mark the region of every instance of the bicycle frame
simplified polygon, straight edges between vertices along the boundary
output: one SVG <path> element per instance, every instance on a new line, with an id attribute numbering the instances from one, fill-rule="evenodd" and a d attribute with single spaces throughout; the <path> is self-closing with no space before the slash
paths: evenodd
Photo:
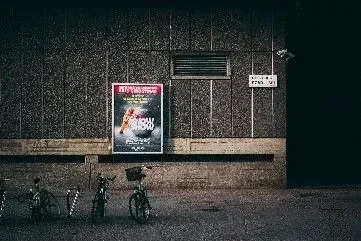
<path id="1" fill-rule="evenodd" d="M 59 203 L 54 195 L 48 191 L 39 187 L 40 178 L 34 179 L 34 184 L 32 188 L 30 188 L 29 193 L 19 196 L 18 199 L 20 202 L 23 202 L 28 199 L 29 204 L 29 208 L 31 211 L 31 218 L 34 223 L 40 220 L 49 219 L 59 218 L 61 214 L 60 206 Z M 22 201 L 19 198 L 27 198 Z"/>
<path id="2" fill-rule="evenodd" d="M 129 199 L 129 210 L 132 218 L 139 223 L 143 224 L 147 222 L 149 218 L 151 209 L 147 194 L 146 186 L 144 184 L 144 178 L 147 176 L 143 172 L 143 170 L 149 170 L 153 168 L 151 166 L 145 167 L 147 166 L 142 166 L 136 167 L 126 169 L 127 181 L 136 181 L 136 185 L 134 187 L 133 193 Z"/>
<path id="3" fill-rule="evenodd" d="M 105 216 L 105 209 L 107 201 L 107 199 L 109 199 L 108 191 L 109 181 L 113 181 L 116 177 L 117 176 L 111 177 L 113 178 L 103 177 L 99 172 L 97 176 L 98 182 L 98 186 L 97 191 L 93 200 L 92 201 L 92 207 L 91 212 L 92 222 L 95 223 L 98 219 L 103 219 Z"/>

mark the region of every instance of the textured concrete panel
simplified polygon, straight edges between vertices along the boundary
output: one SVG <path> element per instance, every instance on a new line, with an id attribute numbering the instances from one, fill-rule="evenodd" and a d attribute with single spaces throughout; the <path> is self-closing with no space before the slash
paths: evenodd
<path id="1" fill-rule="evenodd" d="M 106 56 L 105 52 L 99 51 L 92 51 L 87 54 L 86 77 L 86 95 L 86 106 L 87 110 L 86 117 L 86 138 L 106 138 L 106 121 L 107 117 L 106 108 L 107 95 L 106 64 Z"/>
<path id="2" fill-rule="evenodd" d="M 82 9 L 66 9 L 66 45 L 67 49 L 101 49 L 105 48 L 106 44 L 106 15 L 104 9 L 89 8 L 85 9 Z"/>
<path id="3" fill-rule="evenodd" d="M 3 49 L 16 49 L 20 48 L 22 42 L 21 35 L 21 31 L 19 21 L 20 20 L 16 17 L 18 12 L 11 8 L 3 8 L 1 13 L 0 20 L 0 48 Z"/>
<path id="4" fill-rule="evenodd" d="M 274 89 L 273 94 L 274 116 L 274 137 L 281 137 L 286 138 L 286 122 L 287 118 L 286 113 L 287 109 L 286 108 L 286 95 L 287 91 L 286 84 L 286 66 L 285 62 L 281 59 L 274 56 L 274 74 L 277 75 L 277 83 L 278 87 Z"/>
<path id="5" fill-rule="evenodd" d="M 191 80 L 191 138 L 204 137 L 211 137 L 211 111 L 210 106 L 211 108 L 210 101 L 211 95 L 210 82 L 209 80 Z"/>
<path id="6" fill-rule="evenodd" d="M 108 49 L 113 50 L 124 50 L 128 49 L 128 9 L 108 9 L 107 12 L 107 24 L 108 44 Z"/>
<path id="7" fill-rule="evenodd" d="M 272 49 L 272 25 L 253 25 L 252 34 L 253 45 L 252 50 L 255 51 L 271 51 Z"/>
<path id="8" fill-rule="evenodd" d="M 21 138 L 42 138 L 42 126 L 43 108 L 42 91 L 43 77 L 42 73 L 43 67 L 43 55 L 42 51 L 25 51 L 24 54 L 24 73 L 26 73 L 23 78 L 21 101 Z"/>
<path id="9" fill-rule="evenodd" d="M 44 45 L 45 49 L 63 49 L 65 45 L 65 10 L 63 9 L 45 9 L 44 12 Z"/>
<path id="10" fill-rule="evenodd" d="M 231 80 L 213 80 L 212 83 L 212 132 L 211 137 L 232 137 L 232 101 L 230 92 L 232 91 L 231 84 Z"/>
<path id="11" fill-rule="evenodd" d="M 212 50 L 216 50 L 220 51 L 231 50 L 229 44 L 230 43 L 229 39 L 232 31 L 231 26 L 230 20 L 231 16 L 231 10 L 227 9 L 215 9 L 213 10 L 212 11 Z"/>
<path id="12" fill-rule="evenodd" d="M 274 20 L 273 25 L 273 47 L 274 51 L 276 51 L 281 50 L 286 48 L 286 22 L 275 22 Z"/>
<path id="13" fill-rule="evenodd" d="M 138 8 L 140 9 L 130 9 L 129 12 L 129 46 L 130 50 L 148 50 L 149 48 L 149 11 L 148 9 L 144 9 Z"/>
<path id="14" fill-rule="evenodd" d="M 209 9 L 204 9 L 200 10 L 192 10 L 190 14 L 191 18 L 190 24 L 191 28 L 190 34 L 190 39 L 191 50 L 203 50 L 207 51 L 211 50 L 211 10 Z"/>
<path id="15" fill-rule="evenodd" d="M 169 56 L 169 52 L 167 51 L 151 51 L 150 53 L 149 68 L 149 77 L 148 82 L 151 83 L 163 83 L 165 84 L 169 82 L 170 77 L 170 73 L 169 68 L 170 70 Z"/>
<path id="16" fill-rule="evenodd" d="M 170 10 L 166 9 L 151 9 L 150 12 L 150 50 L 169 50 L 170 38 Z"/>
<path id="17" fill-rule="evenodd" d="M 165 83 L 164 85 L 163 83 L 163 138 L 170 138 L 170 123 L 171 125 L 170 114 L 171 110 L 170 109 L 170 103 L 169 99 L 171 95 L 170 94 L 170 87 L 169 83 Z M 163 145 L 164 147 L 164 144 Z"/>
<path id="18" fill-rule="evenodd" d="M 171 11 L 171 37 L 170 35 L 171 41 L 171 50 L 189 50 L 190 44 L 190 12 L 189 10 L 181 9 L 174 9 L 172 10 Z"/>
<path id="19" fill-rule="evenodd" d="M 65 92 L 64 96 L 65 98 L 65 117 L 64 138 L 85 138 L 86 104 L 86 66 L 87 64 L 85 54 L 87 53 L 83 51 L 73 51 L 67 53 L 66 61 L 67 61 L 66 73 L 65 86 L 64 90 Z"/>
<path id="20" fill-rule="evenodd" d="M 250 12 L 245 10 L 239 9 L 213 9 L 212 12 L 212 50 L 239 51 L 250 51 L 251 47 L 251 16 Z"/>
<path id="21" fill-rule="evenodd" d="M 251 90 L 248 86 L 248 77 L 252 72 L 252 66 L 251 53 L 231 53 L 232 79 L 232 111 L 233 133 L 233 137 L 251 137 Z"/>
<path id="22" fill-rule="evenodd" d="M 254 137 L 274 137 L 274 119 L 273 115 L 274 109 L 272 102 L 272 88 L 253 88 L 254 97 L 253 100 L 253 111 L 254 115 L 253 119 L 254 127 Z M 259 53 L 253 53 L 254 74 L 258 75 L 267 74 L 271 74 L 272 70 L 272 53 L 267 53 L 261 52 Z"/>
<path id="23" fill-rule="evenodd" d="M 86 32 L 84 24 L 86 21 L 86 10 L 84 9 L 66 9 L 66 48 L 69 49 L 77 49 L 84 48 L 89 45 L 89 40 L 86 35 Z"/>
<path id="24" fill-rule="evenodd" d="M 260 8 L 256 9 L 253 9 L 252 12 L 252 21 L 253 25 L 271 25 L 272 21 L 272 8 Z"/>
<path id="25" fill-rule="evenodd" d="M 231 38 L 230 41 L 231 45 L 231 49 L 235 51 L 250 51 L 251 49 L 252 36 L 251 35 L 251 23 L 252 15 L 250 10 L 242 9 L 233 9 L 232 12 L 231 21 L 232 19 L 232 30 L 230 34 Z"/>
<path id="26" fill-rule="evenodd" d="M 0 115 L 1 119 L 0 132 L 0 139 L 4 139 L 11 138 L 15 139 L 20 138 L 21 114 L 21 88 L 23 76 L 23 60 L 22 53 L 18 51 L 2 51 L 0 54 L 0 58 L 1 78 L 0 82 L 1 94 L 1 110 Z"/>
<path id="27" fill-rule="evenodd" d="M 22 47 L 25 49 L 42 49 L 43 47 L 44 28 L 43 21 L 44 20 L 43 15 L 43 10 L 41 9 L 24 9 L 22 12 L 20 20 L 21 27 L 22 33 Z"/>
<path id="28" fill-rule="evenodd" d="M 110 51 L 107 57 L 108 61 L 108 84 L 107 88 L 108 104 L 108 118 L 106 122 L 107 124 L 107 137 L 110 138 L 112 137 L 112 131 L 111 133 L 112 127 L 112 83 L 126 83 L 127 81 L 127 52 L 125 51 Z"/>
<path id="29" fill-rule="evenodd" d="M 43 102 L 45 103 L 43 107 L 44 116 L 43 117 L 43 138 L 64 138 L 64 95 L 65 59 L 65 55 L 62 50 L 49 50 L 45 52 L 44 59 L 44 70 L 43 93 Z"/>
<path id="30" fill-rule="evenodd" d="M 190 84 L 190 80 L 171 80 L 171 104 L 170 108 L 171 114 L 171 137 L 183 137 L 183 138 L 191 136 L 190 129 L 191 131 L 191 115 Z"/>
<path id="31" fill-rule="evenodd" d="M 259 9 L 253 11 L 252 22 L 252 44 L 253 42 L 252 50 L 257 51 L 271 51 L 272 49 L 272 9 Z"/>
<path id="32" fill-rule="evenodd" d="M 149 58 L 150 52 L 146 51 L 132 51 L 130 52 L 129 53 L 128 63 L 129 69 L 129 82 L 132 83 L 147 83 L 149 78 Z"/>

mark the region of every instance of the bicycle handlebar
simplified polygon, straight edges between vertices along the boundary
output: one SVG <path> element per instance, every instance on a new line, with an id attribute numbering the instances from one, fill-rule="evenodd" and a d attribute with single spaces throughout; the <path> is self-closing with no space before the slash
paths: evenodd
<path id="1" fill-rule="evenodd" d="M 115 175 L 112 177 L 105 177 L 101 175 L 103 174 L 99 172 L 97 176 L 98 179 L 105 179 L 109 181 L 114 181 L 117 175 Z"/>
<path id="2" fill-rule="evenodd" d="M 150 170 L 154 167 L 165 167 L 165 165 L 151 165 L 147 166 L 143 165 L 141 166 L 137 166 L 133 168 L 141 168 L 142 170 L 145 169 L 143 170 L 149 169 Z"/>

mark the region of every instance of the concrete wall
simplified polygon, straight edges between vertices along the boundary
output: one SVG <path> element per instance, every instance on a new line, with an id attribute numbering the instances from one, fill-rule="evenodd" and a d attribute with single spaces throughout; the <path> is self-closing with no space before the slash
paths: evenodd
<path id="1" fill-rule="evenodd" d="M 31 185 L 32 179 L 37 176 L 41 177 L 47 185 L 57 188 L 68 186 L 73 187 L 78 185 L 88 190 L 96 187 L 95 177 L 99 171 L 109 176 L 118 175 L 117 181 L 112 186 L 116 188 L 130 188 L 132 184 L 127 181 L 124 169 L 141 164 L 158 166 L 151 171 L 147 180 L 150 188 L 279 188 L 286 187 L 286 144 L 284 138 L 253 138 L 231 139 L 225 138 L 211 139 L 190 139 L 178 138 L 165 141 L 165 148 L 167 155 L 117 155 L 112 160 L 108 154 L 112 152 L 108 148 L 111 144 L 109 140 L 87 140 L 83 139 L 67 141 L 61 140 L 0 140 L 0 151 L 3 155 L 0 165 L 0 177 L 13 178 L 12 185 L 17 186 Z M 61 164 L 54 154 L 61 155 L 62 159 Z M 14 152 L 21 156 L 14 161 Z M 73 154 L 84 158 L 74 158 Z M 217 158 L 212 158 L 212 155 L 217 155 Z"/>
<path id="2" fill-rule="evenodd" d="M 123 9 L 0 9 L 0 107 L 0 156 L 2 165 L 1 174 L 11 173 L 12 164 L 4 162 L 6 155 L 82 155 L 88 160 L 90 155 L 110 155 L 111 137 L 111 83 L 164 83 L 164 125 L 165 153 L 187 155 L 203 153 L 226 154 L 255 154 L 260 153 L 275 154 L 273 163 L 231 163 L 232 174 L 243 170 L 244 182 L 233 174 L 234 181 L 225 181 L 213 176 L 203 185 L 208 187 L 265 186 L 281 187 L 285 185 L 286 91 L 285 64 L 274 53 L 285 47 L 285 13 L 277 9 L 266 8 L 258 9 L 254 8 L 184 9 L 127 8 Z M 229 80 L 209 79 L 172 79 L 170 75 L 170 58 L 174 52 L 218 52 L 229 52 L 231 63 L 231 76 Z M 74 170 L 73 175 L 78 176 L 78 172 L 91 174 L 89 161 L 74 165 L 70 164 L 14 164 L 14 170 L 46 170 L 49 174 L 55 170 Z M 248 78 L 249 74 L 276 74 L 278 78 L 278 88 L 248 88 Z M 173 176 L 178 180 L 170 184 L 165 175 L 155 179 L 154 186 L 187 186 L 180 177 Z M 228 161 L 206 165 L 207 160 L 201 161 L 208 173 L 221 173 Z M 181 173 L 191 173 L 197 163 L 175 163 L 171 166 Z M 94 160 L 94 170 L 101 167 L 108 168 Z M 89 177 L 83 184 L 89 186 Z M 120 171 L 124 164 L 117 163 Z M 62 174 L 55 171 L 54 177 Z"/>

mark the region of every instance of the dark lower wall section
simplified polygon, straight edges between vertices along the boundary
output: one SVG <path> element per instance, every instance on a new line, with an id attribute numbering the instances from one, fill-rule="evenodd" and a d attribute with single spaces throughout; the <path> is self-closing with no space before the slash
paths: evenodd
<path id="1" fill-rule="evenodd" d="M 165 154 L 161 155 L 111 155 L 111 142 L 107 139 L 86 139 L 8 140 L 0 140 L 0 178 L 10 178 L 14 186 L 18 185 L 22 187 L 30 185 L 34 177 L 40 176 L 46 185 L 56 188 L 62 188 L 79 185 L 83 188 L 93 189 L 96 185 L 95 175 L 99 172 L 110 175 L 118 175 L 117 180 L 114 184 L 114 188 L 130 188 L 132 184 L 126 180 L 124 169 L 135 165 L 148 164 L 158 166 L 149 174 L 148 183 L 151 188 L 285 188 L 287 183 L 286 174 L 286 139 L 278 138 L 271 139 L 253 138 L 211 138 L 205 139 L 177 138 L 165 140 L 164 145 Z"/>
<path id="2" fill-rule="evenodd" d="M 245 162 L 172 162 L 114 163 L 22 163 L 0 163 L 0 178 L 7 178 L 12 179 L 8 186 L 14 189 L 21 189 L 25 190 L 31 187 L 35 177 L 41 177 L 41 185 L 53 189 L 58 189 L 63 190 L 80 186 L 82 190 L 96 189 L 97 185 L 96 175 L 100 172 L 107 176 L 117 175 L 115 182 L 111 184 L 111 188 L 118 189 L 129 189 L 133 187 L 134 183 L 127 181 L 125 171 L 126 168 L 137 166 L 141 164 L 152 165 L 156 166 L 152 170 L 147 172 L 146 182 L 150 189 L 172 188 L 263 188 L 284 188 L 286 185 L 284 177 L 284 172 L 279 164 L 280 160 L 276 158 L 269 163 L 265 163 L 261 160 L 249 163 Z"/>

